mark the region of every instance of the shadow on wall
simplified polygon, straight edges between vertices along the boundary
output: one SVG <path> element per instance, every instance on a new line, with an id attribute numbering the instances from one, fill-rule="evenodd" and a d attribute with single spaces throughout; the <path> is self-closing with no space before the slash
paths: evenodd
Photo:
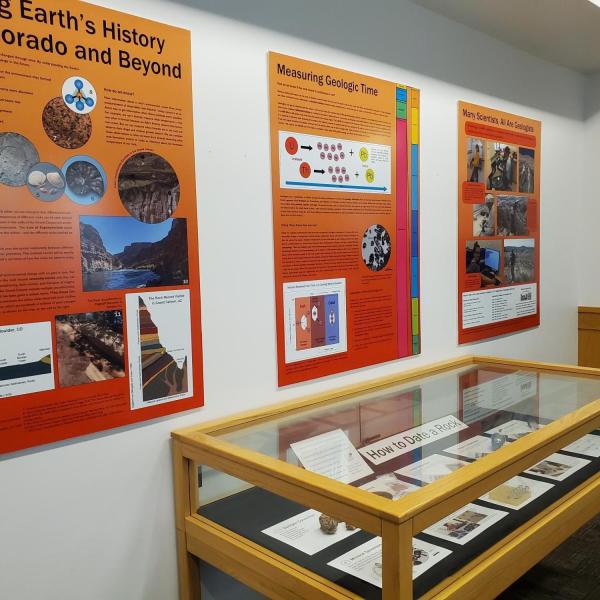
<path id="1" fill-rule="evenodd" d="M 549 63 L 405 0 L 377 0 L 367 3 L 360 0 L 259 0 L 170 0 L 176 4 L 181 4 L 228 18 L 296 37 L 382 62 L 498 98 L 575 119 L 583 119 L 581 95 L 585 79 L 583 75 Z M 572 86 L 556 86 L 557 69 L 572 75 Z M 265 49 L 283 50 L 272 46 L 266 37 Z"/>
<path id="2" fill-rule="evenodd" d="M 588 76 L 586 83 L 585 106 L 584 116 L 586 120 L 591 120 L 600 116 L 600 72 Z M 597 137 L 595 133 L 593 137 Z"/>

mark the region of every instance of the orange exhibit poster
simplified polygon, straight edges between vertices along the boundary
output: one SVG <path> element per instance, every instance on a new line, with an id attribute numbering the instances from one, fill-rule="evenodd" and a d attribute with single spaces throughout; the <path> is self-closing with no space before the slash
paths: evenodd
<path id="1" fill-rule="evenodd" d="M 280 387 L 420 353 L 419 269 L 419 91 L 403 85 L 280 54 L 269 53 L 271 146 L 278 365 L 278 379 Z"/>
<path id="2" fill-rule="evenodd" d="M 469 343 L 538 326 L 540 322 L 540 157 L 541 151 L 541 122 L 483 107 L 459 102 L 458 173 L 458 308 L 459 344 Z"/>
<path id="3" fill-rule="evenodd" d="M 0 453 L 5 453 L 142 421 L 203 405 L 203 390 L 191 73 L 190 32 L 74 0 L 8 0 L 0 2 L 0 373 Z"/>

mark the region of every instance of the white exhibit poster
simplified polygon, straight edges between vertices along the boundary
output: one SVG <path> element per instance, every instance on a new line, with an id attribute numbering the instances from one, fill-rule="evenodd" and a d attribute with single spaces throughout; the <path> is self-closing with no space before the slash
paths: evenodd
<path id="1" fill-rule="evenodd" d="M 396 500 L 416 490 L 421 489 L 417 486 L 398 479 L 392 472 L 379 477 L 374 480 L 360 486 L 361 489 L 374 493 L 385 496 L 390 495 L 392 500 Z"/>
<path id="2" fill-rule="evenodd" d="M 423 533 L 461 545 L 464 545 L 479 535 L 484 531 L 508 515 L 509 513 L 473 504 L 469 504 L 441 520 L 423 531 Z"/>
<path id="3" fill-rule="evenodd" d="M 456 459 L 449 458 L 438 454 L 434 454 L 422 460 L 395 471 L 397 474 L 427 483 L 431 483 L 447 475 L 470 463 Z"/>
<path id="4" fill-rule="evenodd" d="M 555 453 L 545 459 L 524 472 L 525 473 L 558 481 L 563 481 L 580 469 L 590 464 L 591 461 L 585 459 L 573 457 L 563 454 Z"/>
<path id="5" fill-rule="evenodd" d="M 373 472 L 341 429 L 338 429 L 297 442 L 291 444 L 291 448 L 305 469 L 345 483 L 350 483 L 372 474 Z"/>
<path id="6" fill-rule="evenodd" d="M 321 529 L 319 518 L 322 513 L 311 509 L 287 519 L 262 531 L 265 534 L 289 545 L 309 555 L 313 555 L 322 550 L 356 533 L 359 529 L 348 528 L 345 523 L 338 523 L 335 533 L 327 533 Z"/>
<path id="7" fill-rule="evenodd" d="M 378 587 L 382 589 L 382 546 L 380 537 L 376 537 L 327 563 L 333 567 Z M 450 550 L 439 547 L 419 539 L 413 538 L 413 581 L 437 563 L 451 554 Z"/>
<path id="8" fill-rule="evenodd" d="M 600 458 L 600 435 L 588 434 L 562 449 L 563 450 L 574 453 L 596 458 Z"/>
<path id="9" fill-rule="evenodd" d="M 517 510 L 524 507 L 554 487 L 552 483 L 543 482 L 520 476 L 517 475 L 484 495 L 479 499 L 504 507 Z"/>

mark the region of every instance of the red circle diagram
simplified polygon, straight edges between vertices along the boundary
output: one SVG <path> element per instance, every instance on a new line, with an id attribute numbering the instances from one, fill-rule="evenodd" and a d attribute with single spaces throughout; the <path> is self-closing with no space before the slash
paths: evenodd
<path id="1" fill-rule="evenodd" d="M 298 149 L 298 144 L 297 140 L 293 137 L 288 137 L 285 142 L 285 146 L 286 150 L 290 155 L 294 155 L 297 153 Z"/>
<path id="2" fill-rule="evenodd" d="M 303 178 L 309 178 L 312 172 L 312 170 L 308 162 L 302 162 L 300 166 L 300 173 Z"/>

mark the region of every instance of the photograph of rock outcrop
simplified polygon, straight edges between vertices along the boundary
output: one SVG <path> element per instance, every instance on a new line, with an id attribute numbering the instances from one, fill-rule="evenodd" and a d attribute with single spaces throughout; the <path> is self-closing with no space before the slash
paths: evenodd
<path id="1" fill-rule="evenodd" d="M 85 292 L 108 290 L 187 285 L 189 281 L 187 230 L 187 219 L 169 219 L 160 224 L 148 225 L 130 217 L 81 216 L 80 221 L 80 241 L 83 287 Z"/>
<path id="2" fill-rule="evenodd" d="M 131 215 L 142 222 L 151 224 L 160 223 L 171 217 L 178 205 L 180 194 L 180 185 L 177 175 L 169 162 L 159 155 L 152 153 L 138 153 L 128 158 L 119 172 L 118 181 L 119 195 L 124 206 Z"/>
<path id="3" fill-rule="evenodd" d="M 124 354 L 123 318 L 121 311 L 106 311 L 56 316 L 57 355 L 58 361 L 59 386 L 67 387 L 125 377 Z"/>

